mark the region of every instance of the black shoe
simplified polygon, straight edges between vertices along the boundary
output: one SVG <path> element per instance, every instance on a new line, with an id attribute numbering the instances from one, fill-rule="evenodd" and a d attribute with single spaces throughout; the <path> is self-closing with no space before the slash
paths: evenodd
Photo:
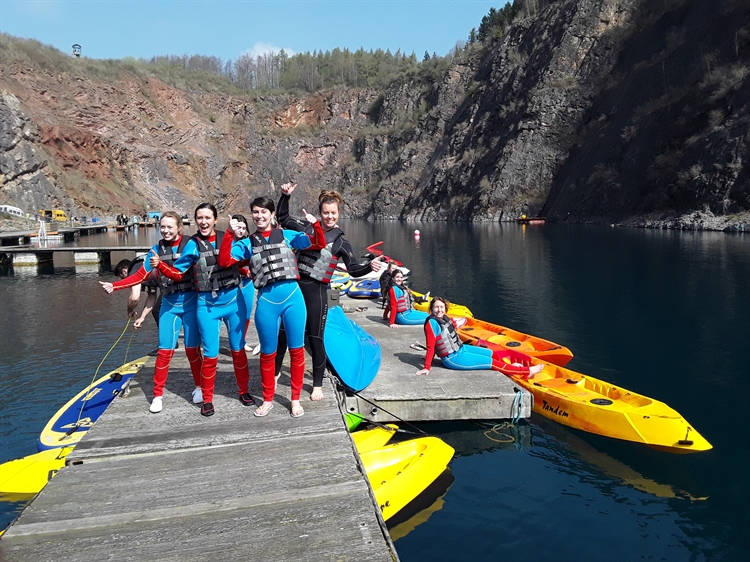
<path id="1" fill-rule="evenodd" d="M 204 402 L 201 408 L 201 415 L 204 416 L 208 417 L 213 415 L 214 413 L 214 408 L 212 403 L 210 402 Z"/>
<path id="2" fill-rule="evenodd" d="M 239 398 L 242 404 L 246 406 L 254 405 L 256 404 L 254 399 L 249 393 L 239 394 Z"/>

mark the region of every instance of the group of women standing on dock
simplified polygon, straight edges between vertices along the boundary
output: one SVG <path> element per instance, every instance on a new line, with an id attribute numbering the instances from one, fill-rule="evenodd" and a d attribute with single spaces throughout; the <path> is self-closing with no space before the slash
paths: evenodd
<path id="1" fill-rule="evenodd" d="M 282 195 L 279 204 L 279 228 L 274 227 L 275 204 L 269 197 L 257 197 L 250 205 L 255 231 L 251 233 L 246 219 L 240 215 L 231 216 L 228 232 L 216 230 L 219 215 L 211 203 L 200 204 L 195 211 L 197 233 L 191 237 L 183 236 L 181 216 L 171 211 L 163 214 L 160 225 L 162 239 L 149 251 L 149 258 L 136 273 L 115 283 L 100 283 L 107 292 L 131 287 L 142 282 L 153 272 L 158 272 L 163 299 L 159 325 L 159 340 L 154 377 L 154 394 L 149 410 L 156 414 L 163 409 L 163 391 L 180 329 L 184 330 L 185 348 L 195 385 L 191 401 L 201 405 L 201 415 L 214 415 L 213 398 L 219 351 L 219 338 L 222 322 L 226 324 L 240 402 L 245 405 L 256 405 L 249 391 L 249 373 L 245 337 L 255 299 L 255 322 L 260 341 L 260 369 L 263 400 L 253 413 L 261 418 L 272 410 L 277 378 L 286 347 L 290 352 L 291 415 L 298 418 L 305 413 L 300 401 L 305 367 L 304 339 L 307 332 L 313 364 L 313 400 L 322 399 L 322 381 L 326 355 L 323 343 L 323 333 L 327 312 L 327 287 L 340 259 L 355 277 L 383 267 L 379 260 L 361 264 L 355 261 L 351 246 L 337 225 L 342 198 L 334 191 L 322 191 L 319 200 L 320 220 L 303 210 L 304 220 L 294 219 L 288 213 L 289 197 L 297 185 L 288 183 L 281 186 Z"/>

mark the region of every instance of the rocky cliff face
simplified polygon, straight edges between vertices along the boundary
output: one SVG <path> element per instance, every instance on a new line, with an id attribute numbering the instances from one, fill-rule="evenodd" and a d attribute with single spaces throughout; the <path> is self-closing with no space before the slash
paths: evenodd
<path id="1" fill-rule="evenodd" d="M 654 7 L 638 0 L 559 0 L 534 17 L 516 23 L 495 45 L 468 48 L 437 80 L 403 79 L 385 90 L 333 90 L 310 95 L 241 95 L 222 92 L 220 88 L 177 88 L 125 64 L 110 73 L 101 62 L 71 59 L 46 47 L 43 59 L 29 55 L 22 42 L 5 36 L 0 43 L 0 200 L 30 210 L 54 207 L 79 215 L 144 212 L 149 207 L 190 213 L 201 200 L 215 202 L 222 212 L 248 211 L 249 200 L 258 195 L 278 196 L 273 186 L 291 180 L 300 184 L 294 204 L 312 210 L 320 189 L 338 189 L 346 198 L 345 216 L 433 220 L 513 220 L 522 214 L 581 222 L 610 222 L 683 228 L 740 228 L 750 221 L 750 185 L 748 178 L 750 7 L 741 1 L 703 2 L 667 0 Z"/>

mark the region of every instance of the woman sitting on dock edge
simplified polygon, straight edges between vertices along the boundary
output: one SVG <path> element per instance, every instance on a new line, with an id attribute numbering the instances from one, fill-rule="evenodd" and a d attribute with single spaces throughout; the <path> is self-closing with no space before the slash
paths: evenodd
<path id="1" fill-rule="evenodd" d="M 407 287 L 403 284 L 404 280 L 403 272 L 399 269 L 395 269 L 392 274 L 393 283 L 389 291 L 388 307 L 389 311 L 388 319 L 390 328 L 397 328 L 397 324 L 406 325 L 422 325 L 426 320 L 429 314 L 414 309 L 413 305 L 415 298 Z"/>
<path id="2" fill-rule="evenodd" d="M 515 373 L 522 371 L 532 375 L 541 370 L 543 365 L 529 367 L 531 359 L 526 365 L 512 365 L 506 362 L 506 358 L 502 351 L 493 352 L 492 350 L 463 343 L 457 334 L 453 320 L 445 314 L 449 306 L 449 302 L 441 297 L 436 297 L 431 300 L 430 307 L 430 314 L 424 322 L 424 328 L 426 340 L 426 352 L 424 364 L 424 368 L 416 372 L 417 376 L 429 374 L 433 358 L 437 354 L 441 359 L 443 366 L 449 369 L 460 370 L 487 370 L 492 369 L 502 372 L 511 371 Z"/>

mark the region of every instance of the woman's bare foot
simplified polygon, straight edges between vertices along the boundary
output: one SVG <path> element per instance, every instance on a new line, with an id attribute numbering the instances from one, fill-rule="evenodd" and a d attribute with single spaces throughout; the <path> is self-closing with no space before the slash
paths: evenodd
<path id="1" fill-rule="evenodd" d="M 296 418 L 300 417 L 304 414 L 304 410 L 301 405 L 299 400 L 292 400 L 291 403 L 292 404 L 291 409 L 291 417 Z"/>
<path id="2" fill-rule="evenodd" d="M 322 387 L 313 387 L 313 390 L 309 398 L 313 401 L 319 401 L 323 399 L 324 397 L 323 390 L 322 392 Z"/>

